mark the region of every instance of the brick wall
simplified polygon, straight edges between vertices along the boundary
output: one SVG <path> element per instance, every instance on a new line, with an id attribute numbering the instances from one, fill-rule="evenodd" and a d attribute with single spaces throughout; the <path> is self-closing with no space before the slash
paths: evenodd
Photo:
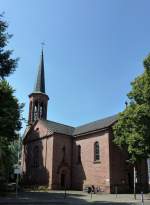
<path id="1" fill-rule="evenodd" d="M 119 187 L 118 188 L 118 192 L 126 193 L 132 191 L 133 187 L 133 167 L 125 161 L 128 157 L 126 152 L 118 148 L 113 142 L 113 137 L 111 129 L 87 135 L 74 138 L 71 136 L 60 134 L 50 134 L 45 126 L 39 120 L 30 130 L 26 136 L 24 143 L 23 155 L 22 159 L 23 159 L 22 165 L 24 173 L 24 178 L 27 184 L 46 185 L 53 189 L 61 189 L 65 187 L 75 189 L 82 190 L 84 187 L 93 185 L 98 188 L 102 191 L 109 193 L 115 193 L 115 186 Z M 137 188 L 140 192 L 141 187 L 145 192 L 147 189 L 148 182 L 147 178 L 148 176 L 146 159 L 141 162 L 143 163 L 139 163 L 137 167 L 138 172 L 137 183 Z M 94 143 L 99 141 L 100 151 L 100 161 L 94 161 Z M 37 167 L 34 166 L 34 162 L 33 151 L 36 146 L 40 147 L 39 148 L 39 166 Z M 78 148 L 79 144 L 81 148 L 81 161 L 79 160 L 78 155 Z"/>
<path id="2" fill-rule="evenodd" d="M 23 159 L 22 165 L 23 164 L 24 179 L 26 184 L 31 185 L 46 185 L 50 187 L 51 189 L 52 179 L 52 163 L 53 143 L 53 136 L 48 136 L 48 132 L 46 128 L 42 125 L 40 121 L 38 121 L 38 123 L 32 128 L 31 129 L 29 133 L 27 133 L 26 139 L 24 143 L 23 155 L 22 159 Z M 38 146 L 39 151 L 38 152 L 38 164 L 39 165 L 35 166 L 34 157 L 34 148 Z"/>
<path id="3" fill-rule="evenodd" d="M 54 135 L 53 152 L 53 162 L 52 177 L 53 179 L 52 184 L 52 188 L 55 189 L 62 189 L 66 186 L 69 190 L 71 187 L 71 171 L 72 153 L 72 136 L 69 136 L 61 134 L 56 134 Z M 61 178 L 63 178 L 64 175 L 64 179 Z M 64 183 L 63 181 L 64 180 Z"/>
<path id="4" fill-rule="evenodd" d="M 73 149 L 73 162 L 72 171 L 73 175 L 72 176 L 72 184 L 73 188 L 78 189 L 82 189 L 86 186 L 93 185 L 96 187 L 98 187 L 102 190 L 106 192 L 110 192 L 109 181 L 109 137 L 108 133 L 103 131 L 98 133 L 87 135 L 84 137 L 79 137 L 74 140 Z M 100 148 L 100 160 L 96 162 L 94 160 L 94 144 L 95 142 L 99 142 Z M 82 146 L 81 147 L 81 163 L 77 163 L 77 153 L 76 155 L 78 145 Z"/>

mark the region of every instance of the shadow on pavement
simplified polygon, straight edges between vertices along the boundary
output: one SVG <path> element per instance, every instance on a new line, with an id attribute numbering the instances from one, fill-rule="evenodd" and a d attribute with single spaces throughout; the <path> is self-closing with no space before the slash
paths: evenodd
<path id="1" fill-rule="evenodd" d="M 73 205 L 82 205 L 86 204 L 97 205 L 130 205 L 133 203 L 118 202 L 114 200 L 110 201 L 104 201 L 104 197 L 101 201 L 90 199 L 90 195 L 86 194 L 88 193 L 82 193 L 74 192 L 67 191 L 66 198 L 65 196 L 65 192 L 62 191 L 58 192 L 43 192 L 37 191 L 39 192 L 25 192 L 19 193 L 17 199 L 14 193 L 13 195 L 12 195 L 8 197 L 0 197 L 0 204 L 6 205 L 4 204 L 11 205 L 19 204 L 38 205 L 40 204 L 45 205 L 64 205 L 62 204 L 68 205 L 66 204 Z"/>
<path id="2" fill-rule="evenodd" d="M 62 192 L 43 192 L 33 191 L 31 192 L 23 192 L 18 195 L 21 197 L 25 197 L 29 199 L 38 199 L 42 200 L 40 199 L 45 200 L 43 199 L 47 200 L 60 199 L 64 199 L 65 197 L 65 192 L 61 191 Z M 67 197 L 71 198 L 80 197 L 86 196 L 86 194 L 82 193 L 84 194 L 73 193 L 73 194 L 68 192 L 67 190 L 66 195 L 66 199 Z"/>

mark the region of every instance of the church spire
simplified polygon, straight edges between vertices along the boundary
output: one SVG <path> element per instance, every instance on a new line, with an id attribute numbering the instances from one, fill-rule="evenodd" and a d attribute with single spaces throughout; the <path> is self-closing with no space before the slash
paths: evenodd
<path id="1" fill-rule="evenodd" d="M 49 97 L 45 93 L 45 84 L 44 67 L 44 59 L 43 50 L 42 48 L 41 54 L 40 65 L 39 63 L 37 78 L 35 85 L 34 90 L 29 96 L 30 101 L 29 108 L 29 116 L 28 120 L 29 124 L 31 124 L 35 122 L 36 120 L 41 119 L 46 120 L 47 118 L 47 109 Z"/>
<path id="2" fill-rule="evenodd" d="M 45 83 L 44 68 L 44 60 L 43 49 L 42 47 L 41 57 L 39 66 L 38 71 L 37 77 L 34 89 L 34 93 L 40 92 L 41 93 L 45 93 Z"/>

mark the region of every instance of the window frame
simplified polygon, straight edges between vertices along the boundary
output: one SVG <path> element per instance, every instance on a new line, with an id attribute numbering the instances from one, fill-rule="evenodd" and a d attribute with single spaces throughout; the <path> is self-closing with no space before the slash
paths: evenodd
<path id="1" fill-rule="evenodd" d="M 94 144 L 94 162 L 99 162 L 100 160 L 100 146 L 98 141 L 97 140 Z"/>

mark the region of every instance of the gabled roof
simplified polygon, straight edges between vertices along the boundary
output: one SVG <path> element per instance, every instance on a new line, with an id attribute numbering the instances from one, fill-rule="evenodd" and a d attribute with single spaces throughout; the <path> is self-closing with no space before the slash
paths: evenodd
<path id="1" fill-rule="evenodd" d="M 86 133 L 99 130 L 108 128 L 109 127 L 116 122 L 117 118 L 117 115 L 113 115 L 115 116 L 112 116 L 105 118 L 89 123 L 75 128 L 73 135 L 75 136 L 80 135 L 84 133 Z"/>
<path id="2" fill-rule="evenodd" d="M 45 120 L 41 120 L 41 121 L 48 129 L 54 133 L 59 133 L 76 137 L 76 136 L 99 130 L 108 128 L 109 127 L 115 123 L 117 119 L 117 115 L 113 115 L 115 116 L 112 116 L 99 120 L 77 127 L 74 127 L 66 125 L 52 121 Z"/>
<path id="3" fill-rule="evenodd" d="M 59 133 L 67 135 L 72 135 L 75 128 L 70 126 L 69 126 L 59 123 L 53 121 L 45 120 L 39 120 L 43 122 L 42 123 L 46 126 L 48 130 L 53 132 L 54 133 Z"/>

